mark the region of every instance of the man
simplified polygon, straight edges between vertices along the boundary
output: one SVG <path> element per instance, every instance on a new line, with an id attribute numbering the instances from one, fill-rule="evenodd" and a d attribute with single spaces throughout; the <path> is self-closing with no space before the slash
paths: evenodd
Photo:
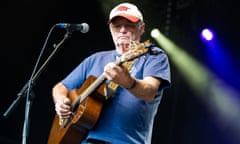
<path id="1" fill-rule="evenodd" d="M 128 52 L 131 48 L 131 42 L 141 42 L 141 37 L 144 32 L 145 25 L 141 11 L 134 5 L 130 3 L 121 3 L 111 10 L 108 23 L 112 38 L 116 48 L 113 50 L 95 53 L 83 61 L 64 79 L 53 87 L 52 93 L 55 104 L 55 109 L 57 114 L 61 120 L 68 119 L 75 113 L 71 111 L 71 102 L 68 96 L 69 92 L 75 89 L 79 89 L 89 76 L 94 76 L 96 77 L 103 76 L 106 80 L 107 97 L 109 97 L 103 107 L 101 113 L 97 122 L 92 129 L 90 129 L 83 143 L 102 143 L 125 144 L 150 144 L 155 114 L 156 114 L 165 88 L 169 87 L 170 83 L 170 68 L 167 56 L 164 51 L 157 47 L 152 48 L 155 52 L 155 54 L 148 53 L 135 59 L 129 66 L 116 63 L 117 58 Z M 117 83 L 117 87 L 108 87 L 111 82 Z"/>

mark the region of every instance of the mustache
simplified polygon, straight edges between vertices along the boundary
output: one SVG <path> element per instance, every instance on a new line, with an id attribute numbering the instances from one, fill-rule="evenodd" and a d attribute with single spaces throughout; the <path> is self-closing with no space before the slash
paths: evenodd
<path id="1" fill-rule="evenodd" d="M 130 42 L 120 42 L 122 43 L 117 43 L 117 45 L 118 47 L 127 48 L 129 47 Z"/>

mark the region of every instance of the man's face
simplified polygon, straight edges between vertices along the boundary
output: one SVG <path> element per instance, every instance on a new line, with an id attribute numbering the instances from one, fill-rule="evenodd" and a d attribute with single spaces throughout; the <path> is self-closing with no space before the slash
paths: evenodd
<path id="1" fill-rule="evenodd" d="M 116 49 L 119 53 L 124 53 L 129 50 L 128 49 L 128 48 L 130 41 L 140 41 L 142 33 L 143 33 L 144 29 L 144 23 L 140 22 L 135 23 L 131 22 L 126 19 L 122 17 L 115 17 L 111 22 L 109 28 L 110 26 L 110 29 L 114 43 L 115 43 Z"/>

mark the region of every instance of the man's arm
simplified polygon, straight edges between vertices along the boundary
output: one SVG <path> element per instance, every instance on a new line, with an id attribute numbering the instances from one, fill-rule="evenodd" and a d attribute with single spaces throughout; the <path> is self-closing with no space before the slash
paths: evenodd
<path id="1" fill-rule="evenodd" d="M 128 70 L 125 66 L 119 66 L 113 63 L 108 63 L 104 68 L 104 74 L 107 79 L 112 81 L 127 89 L 133 94 L 137 97 L 143 99 L 147 101 L 149 101 L 153 100 L 157 93 L 159 89 L 161 83 L 160 79 L 155 78 L 150 76 L 146 77 L 143 79 L 142 80 L 134 78 L 131 76 Z"/>
<path id="2" fill-rule="evenodd" d="M 53 100 L 55 104 L 55 110 L 57 114 L 58 114 L 60 118 L 69 118 L 71 113 L 70 108 L 71 108 L 70 105 L 70 100 L 67 96 L 68 92 L 67 88 L 60 82 L 58 83 L 53 87 L 52 92 Z"/>

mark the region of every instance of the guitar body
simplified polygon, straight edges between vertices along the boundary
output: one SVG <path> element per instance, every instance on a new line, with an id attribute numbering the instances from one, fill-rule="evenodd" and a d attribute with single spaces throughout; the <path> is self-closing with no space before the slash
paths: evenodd
<path id="1" fill-rule="evenodd" d="M 59 119 L 58 115 L 55 115 L 50 132 L 48 140 L 48 144 L 80 144 L 80 143 L 86 136 L 89 130 L 94 127 L 99 117 L 104 103 L 106 99 L 104 95 L 105 82 L 102 83 L 102 84 L 98 86 L 96 90 L 92 92 L 89 96 L 80 103 L 78 104 L 72 109 L 73 115 L 68 121 L 68 122 L 64 127 L 59 124 L 60 119 Z M 84 90 L 97 79 L 93 76 L 90 76 L 83 84 L 80 89 L 75 89 L 70 92 L 68 96 L 70 98 L 71 102 L 75 102 L 76 104 L 76 101 Z"/>

